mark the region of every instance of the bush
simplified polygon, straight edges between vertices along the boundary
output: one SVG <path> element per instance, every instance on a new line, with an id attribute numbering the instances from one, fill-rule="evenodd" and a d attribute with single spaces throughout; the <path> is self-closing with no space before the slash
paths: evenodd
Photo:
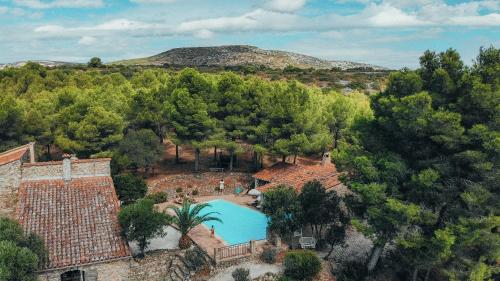
<path id="1" fill-rule="evenodd" d="M 275 281 L 296 281 L 286 276 L 281 276 Z"/>
<path id="2" fill-rule="evenodd" d="M 117 175 L 113 177 L 113 181 L 116 188 L 116 192 L 120 200 L 126 205 L 134 202 L 139 199 L 144 197 L 147 191 L 147 185 L 145 181 L 141 177 L 131 174 L 120 174 L 122 175 Z"/>
<path id="3" fill-rule="evenodd" d="M 146 198 L 151 200 L 154 201 L 155 204 L 163 203 L 167 201 L 168 200 L 168 196 L 167 193 L 163 192 L 156 192 L 151 194 L 150 194 L 146 196 Z"/>
<path id="4" fill-rule="evenodd" d="M 342 281 L 351 281 L 364 280 L 368 273 L 366 267 L 366 266 L 363 262 L 355 261 L 346 261 L 340 266 L 339 271 L 336 275 L 337 276 L 337 280 Z"/>
<path id="5" fill-rule="evenodd" d="M 187 266 L 190 270 L 197 271 L 203 269 L 206 264 L 206 259 L 204 258 L 204 254 L 199 248 L 195 248 L 186 251 L 184 259 Z"/>
<path id="6" fill-rule="evenodd" d="M 260 259 L 266 263 L 270 264 L 274 264 L 276 262 L 277 250 L 278 249 L 272 248 L 265 248 L 261 254 L 260 257 Z"/>
<path id="7" fill-rule="evenodd" d="M 321 260 L 315 253 L 311 251 L 295 250 L 296 251 L 291 251 L 286 254 L 284 260 L 285 272 L 285 276 L 298 280 L 312 280 L 320 272 L 321 268 Z"/>
<path id="8" fill-rule="evenodd" d="M 248 269 L 242 268 L 238 268 L 232 272 L 232 276 L 235 281 L 250 281 L 250 272 Z"/>
<path id="9" fill-rule="evenodd" d="M 197 196 L 199 193 L 200 192 L 196 189 L 192 191 L 192 195 L 195 196 Z"/>
<path id="10" fill-rule="evenodd" d="M 184 190 L 180 187 L 176 188 L 176 193 L 180 193 Z"/>

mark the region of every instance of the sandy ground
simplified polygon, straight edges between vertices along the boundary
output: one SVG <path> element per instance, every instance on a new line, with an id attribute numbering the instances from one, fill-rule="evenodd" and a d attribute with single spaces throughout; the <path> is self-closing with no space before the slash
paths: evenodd
<path id="1" fill-rule="evenodd" d="M 275 273 L 279 273 L 283 271 L 283 266 L 276 264 L 270 264 L 262 263 L 255 261 L 251 261 L 243 263 L 238 265 L 232 266 L 225 269 L 208 280 L 211 281 L 233 281 L 232 272 L 237 268 L 245 268 L 250 270 L 250 278 L 256 278 L 265 274 L 269 272 Z"/>

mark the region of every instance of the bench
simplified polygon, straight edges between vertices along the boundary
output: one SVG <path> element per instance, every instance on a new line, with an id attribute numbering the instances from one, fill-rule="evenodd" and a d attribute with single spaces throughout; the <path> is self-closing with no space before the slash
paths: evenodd
<path id="1" fill-rule="evenodd" d="M 224 172 L 224 168 L 218 168 L 212 167 L 214 168 L 209 168 L 210 172 Z"/>
<path id="2" fill-rule="evenodd" d="M 312 237 L 300 237 L 299 239 L 299 243 L 302 249 L 308 249 L 306 248 L 315 249 L 316 247 L 316 239 Z"/>

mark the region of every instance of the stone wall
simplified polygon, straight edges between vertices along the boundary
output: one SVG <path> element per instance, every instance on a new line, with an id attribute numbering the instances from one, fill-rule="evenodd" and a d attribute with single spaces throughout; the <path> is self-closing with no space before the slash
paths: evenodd
<path id="1" fill-rule="evenodd" d="M 21 160 L 17 160 L 0 166 L 0 215 L 5 215 L 9 216 L 12 215 L 15 209 L 16 195 L 20 184 L 21 176 Z"/>
<path id="2" fill-rule="evenodd" d="M 27 163 L 22 166 L 22 179 L 25 180 L 63 179 L 63 161 L 55 161 L 53 162 Z M 71 177 L 74 178 L 88 177 L 103 176 L 110 176 L 110 159 L 106 158 L 107 159 L 96 159 L 74 160 L 70 160 L 71 170 Z"/>
<path id="3" fill-rule="evenodd" d="M 70 268 L 42 273 L 38 275 L 38 281 L 60 281 L 63 273 L 74 270 L 80 270 L 85 272 L 85 281 L 128 281 L 130 272 L 131 264 L 133 260 L 129 258 L 129 259 L 118 260 L 109 262 L 77 267 Z"/>
<path id="4" fill-rule="evenodd" d="M 170 270 L 175 260 L 177 259 L 176 254 L 179 251 L 175 251 L 157 250 L 159 251 L 148 252 L 143 259 L 140 259 L 133 262 L 130 270 L 129 281 L 149 281 L 167 279 L 170 274 Z"/>

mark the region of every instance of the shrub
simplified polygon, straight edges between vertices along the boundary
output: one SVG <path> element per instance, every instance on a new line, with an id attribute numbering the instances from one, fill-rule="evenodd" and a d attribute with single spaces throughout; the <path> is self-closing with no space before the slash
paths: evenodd
<path id="1" fill-rule="evenodd" d="M 286 276 L 281 276 L 275 281 L 296 281 Z"/>
<path id="2" fill-rule="evenodd" d="M 163 203 L 167 201 L 168 200 L 168 196 L 167 193 L 163 192 L 156 192 L 151 194 L 150 194 L 146 196 L 146 198 L 151 200 L 154 201 L 155 204 Z"/>
<path id="3" fill-rule="evenodd" d="M 206 264 L 206 259 L 204 258 L 204 254 L 199 248 L 195 248 L 186 251 L 184 259 L 186 264 L 188 268 L 194 271 L 198 271 L 202 269 L 203 269 Z"/>
<path id="4" fill-rule="evenodd" d="M 176 193 L 180 193 L 184 190 L 180 187 L 176 188 Z"/>
<path id="5" fill-rule="evenodd" d="M 195 196 L 197 196 L 199 193 L 200 192 L 196 189 L 192 191 L 192 195 Z"/>
<path id="6" fill-rule="evenodd" d="M 276 262 L 277 250 L 278 249 L 272 248 L 265 248 L 261 254 L 260 257 L 262 261 L 269 264 L 273 264 Z"/>
<path id="7" fill-rule="evenodd" d="M 285 276 L 298 280 L 312 280 L 320 272 L 321 268 L 321 260 L 315 253 L 311 251 L 296 250 L 288 252 L 285 256 L 284 262 L 285 270 Z"/>
<path id="8" fill-rule="evenodd" d="M 351 281 L 364 280 L 368 273 L 365 265 L 363 262 L 355 261 L 346 261 L 340 266 L 339 271 L 336 275 L 337 276 L 337 280 L 342 281 Z"/>
<path id="9" fill-rule="evenodd" d="M 249 269 L 241 268 L 237 268 L 232 272 L 232 276 L 235 281 L 250 281 L 250 273 Z"/>
<path id="10" fill-rule="evenodd" d="M 117 175 L 113 177 L 113 181 L 116 188 L 116 192 L 120 200 L 126 205 L 134 202 L 139 199 L 144 197 L 147 191 L 147 184 L 142 178 L 132 174 L 120 174 L 122 175 Z"/>

